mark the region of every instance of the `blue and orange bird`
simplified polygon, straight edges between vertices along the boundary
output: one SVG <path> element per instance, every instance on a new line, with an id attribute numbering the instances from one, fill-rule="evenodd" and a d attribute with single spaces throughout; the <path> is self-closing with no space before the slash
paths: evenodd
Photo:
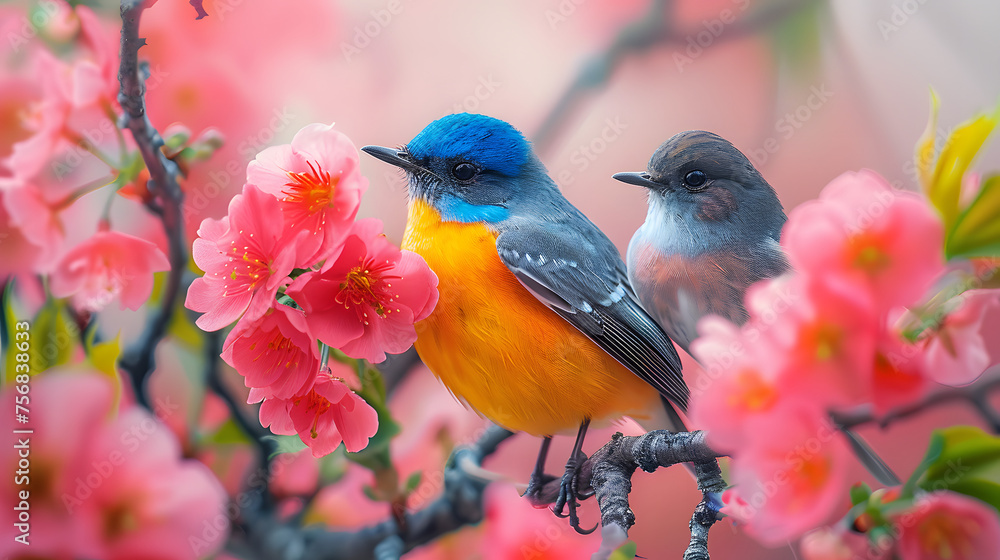
<path id="1" fill-rule="evenodd" d="M 418 325 L 417 353 L 432 372 L 463 402 L 500 426 L 545 438 L 526 494 L 531 497 L 540 489 L 544 476 L 544 462 L 551 436 L 577 429 L 577 437 L 554 509 L 559 516 L 567 505 L 572 527 L 583 533 L 576 512 L 577 498 L 586 497 L 578 489 L 578 461 L 589 422 L 629 416 L 662 419 L 665 405 L 668 420 L 680 420 L 665 399 L 684 411 L 690 394 L 682 376 L 680 359 L 669 338 L 639 304 L 629 284 L 625 265 L 613 243 L 585 216 L 564 198 L 521 133 L 505 122 L 491 117 L 463 113 L 447 116 L 431 123 L 400 150 L 366 145 L 364 152 L 403 169 L 408 177 L 408 215 L 403 247 L 420 254 L 439 277 L 440 301 L 433 313 Z"/>
<path id="2" fill-rule="evenodd" d="M 707 131 L 687 131 L 675 135 L 660 146 L 649 159 L 646 172 L 615 173 L 615 179 L 649 189 L 647 219 L 633 236 L 627 251 L 628 277 L 643 307 L 672 339 L 687 352 L 697 334 L 696 323 L 706 314 L 715 314 L 741 325 L 749 318 L 743 299 L 749 286 L 760 280 L 780 275 L 789 270 L 789 264 L 778 242 L 786 217 L 776 193 L 742 152 L 722 137 Z M 899 479 L 864 440 L 849 430 L 844 430 L 855 453 L 867 469 L 885 485 L 899 485 Z"/>

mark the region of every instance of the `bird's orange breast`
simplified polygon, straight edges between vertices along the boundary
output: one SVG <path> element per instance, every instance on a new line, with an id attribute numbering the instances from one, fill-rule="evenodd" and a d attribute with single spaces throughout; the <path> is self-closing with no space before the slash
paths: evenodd
<path id="1" fill-rule="evenodd" d="M 415 346 L 422 360 L 458 398 L 486 417 L 506 428 L 538 435 L 551 435 L 576 428 L 585 417 L 597 420 L 626 415 L 641 417 L 658 402 L 657 392 L 531 295 L 500 260 L 496 250 L 496 235 L 482 223 L 442 222 L 436 209 L 419 199 L 410 203 L 403 248 L 419 253 L 439 277 L 440 300 L 432 314 L 416 325 L 418 336 Z"/>

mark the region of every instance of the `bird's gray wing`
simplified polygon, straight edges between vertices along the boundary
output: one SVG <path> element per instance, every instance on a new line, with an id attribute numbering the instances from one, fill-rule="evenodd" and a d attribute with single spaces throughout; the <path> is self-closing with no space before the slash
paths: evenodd
<path id="1" fill-rule="evenodd" d="M 546 223 L 544 229 L 538 224 L 520 224 L 518 228 L 504 231 L 497 237 L 497 251 L 502 261 L 534 296 L 583 333 L 618 361 L 685 411 L 690 393 L 682 377 L 680 359 L 670 339 L 639 305 L 628 282 L 624 263 L 612 243 L 598 230 L 584 232 L 560 224 Z"/>

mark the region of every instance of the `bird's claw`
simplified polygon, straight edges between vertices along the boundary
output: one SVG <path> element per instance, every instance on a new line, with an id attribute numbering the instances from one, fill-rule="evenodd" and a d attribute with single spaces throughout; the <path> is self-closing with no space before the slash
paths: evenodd
<path id="1" fill-rule="evenodd" d="M 577 510 L 580 504 L 577 500 L 587 499 L 595 494 L 594 489 L 589 489 L 582 491 L 579 488 L 580 467 L 587 457 L 581 453 L 575 457 L 571 457 L 566 466 L 566 470 L 561 480 L 559 493 L 557 499 L 552 508 L 553 513 L 560 518 L 569 518 L 571 526 L 577 533 L 585 535 L 596 531 L 597 525 L 589 529 L 581 528 Z M 567 514 L 563 513 L 563 509 L 568 509 Z"/>
<path id="2" fill-rule="evenodd" d="M 555 476 L 544 473 L 532 473 L 527 488 L 522 496 L 527 499 L 532 506 L 540 508 L 547 505 L 542 494 L 542 490 L 547 483 L 556 479 Z"/>

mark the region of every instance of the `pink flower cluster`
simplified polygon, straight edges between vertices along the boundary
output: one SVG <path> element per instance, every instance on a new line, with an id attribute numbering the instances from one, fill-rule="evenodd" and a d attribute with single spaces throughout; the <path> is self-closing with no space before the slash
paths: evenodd
<path id="1" fill-rule="evenodd" d="M 989 558 L 1000 558 L 1000 521 L 994 508 L 976 499 L 950 491 L 936 491 L 918 496 L 909 507 L 896 509 L 889 517 L 890 529 L 873 544 L 865 534 L 849 530 L 843 526 L 819 529 L 808 534 L 802 539 L 801 548 L 805 560 L 851 560 L 858 558 L 877 560 L 975 560 Z"/>
<path id="2" fill-rule="evenodd" d="M 222 547 L 228 534 L 227 495 L 211 471 L 201 462 L 183 459 L 180 443 L 161 419 L 130 403 L 114 413 L 112 381 L 97 370 L 52 370 L 31 379 L 31 425 L 15 424 L 13 414 L 5 415 L 0 424 L 6 433 L 29 427 L 34 433 L 16 436 L 23 439 L 0 447 L 0 461 L 12 474 L 0 488 L 6 505 L 1 515 L 6 537 L 0 545 L 0 557 L 9 558 L 98 558 L 110 560 L 194 560 L 211 556 Z M 0 395 L 3 405 L 14 411 L 16 392 L 10 384 Z M 26 464 L 21 477 L 14 475 L 20 460 Z M 13 539 L 18 534 L 24 534 L 25 544 Z M 172 415 L 177 411 L 164 409 L 157 414 Z"/>
<path id="3" fill-rule="evenodd" d="M 53 2 L 44 4 L 49 16 L 42 32 L 50 41 L 22 37 L 23 33 L 9 32 L 13 47 L 24 56 L 22 68 L 5 64 L 0 71 L 0 86 L 17 114 L 5 119 L 5 130 L 0 141 L 0 237 L 0 276 L 49 274 L 53 296 L 70 298 L 80 311 L 99 311 L 117 297 L 122 308 L 138 309 L 151 294 L 154 273 L 171 268 L 162 251 L 155 244 L 125 232 L 107 231 L 106 214 L 95 235 L 95 199 L 86 195 L 113 182 L 129 146 L 116 129 L 118 39 L 115 28 L 100 21 L 89 8 Z M 0 19 L 12 25 L 27 19 L 6 14 Z"/>
<path id="4" fill-rule="evenodd" d="M 990 358 L 978 333 L 985 307 L 997 302 L 994 292 L 969 292 L 943 320 L 929 321 L 916 343 L 903 333 L 928 291 L 944 273 L 943 228 L 933 209 L 918 195 L 893 189 L 882 177 L 871 171 L 843 174 L 828 185 L 817 200 L 803 204 L 791 212 L 781 241 L 796 272 L 755 285 L 746 296 L 750 319 L 742 328 L 717 317 L 706 317 L 698 327 L 702 336 L 692 345 L 692 352 L 705 366 L 705 373 L 694 388 L 690 414 L 698 427 L 708 430 L 711 446 L 733 454 L 733 490 L 728 494 L 728 510 L 748 522 L 748 530 L 763 542 L 782 543 L 820 525 L 838 505 L 847 488 L 848 448 L 829 420 L 829 411 L 870 404 L 878 414 L 923 397 L 931 379 L 966 384 L 983 372 Z"/>
<path id="5" fill-rule="evenodd" d="M 310 124 L 298 132 L 290 144 L 266 148 L 249 164 L 243 192 L 232 199 L 227 217 L 203 220 L 193 247 L 194 262 L 206 273 L 191 284 L 185 306 L 203 314 L 196 322 L 203 330 L 214 331 L 238 321 L 226 339 L 222 358 L 244 376 L 251 402 L 261 402 L 260 419 L 276 433 L 297 433 L 318 457 L 332 451 L 343 441 L 348 451 L 359 451 L 378 428 L 374 410 L 329 371 L 320 372 L 320 353 L 316 340 L 353 358 L 378 362 L 407 349 L 416 339 L 414 323 L 428 316 L 437 302 L 437 278 L 419 255 L 397 248 L 384 237 L 380 220 L 355 218 L 367 181 L 360 173 L 358 151 L 348 138 L 329 125 Z M 279 296 L 291 298 L 295 307 L 277 302 Z"/>

